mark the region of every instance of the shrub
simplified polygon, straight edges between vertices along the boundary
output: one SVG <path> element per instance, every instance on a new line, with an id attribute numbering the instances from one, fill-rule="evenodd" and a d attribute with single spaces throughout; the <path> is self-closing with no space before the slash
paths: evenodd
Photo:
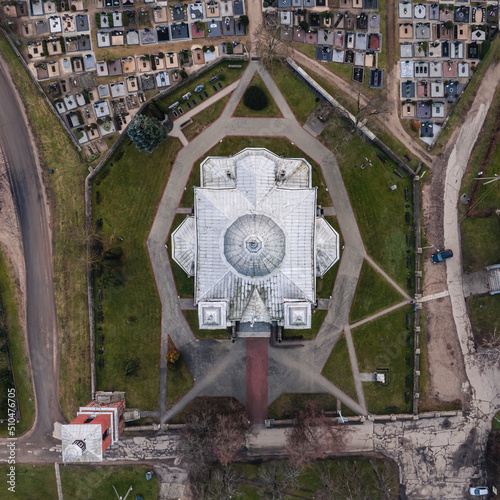
<path id="1" fill-rule="evenodd" d="M 246 106 L 250 109 L 257 111 L 263 110 L 268 104 L 268 99 L 264 91 L 260 87 L 254 86 L 250 86 L 246 91 L 243 98 L 245 106 Z"/>
<path id="2" fill-rule="evenodd" d="M 421 126 L 420 122 L 416 121 L 413 121 L 411 125 L 412 130 L 419 132 Z"/>
<path id="3" fill-rule="evenodd" d="M 130 360 L 126 363 L 125 370 L 125 375 L 126 377 L 134 375 L 137 370 L 139 366 L 139 362 L 136 360 Z"/>
<path id="4" fill-rule="evenodd" d="M 299 23 L 299 27 L 306 32 L 308 32 L 310 27 L 308 23 L 304 20 Z"/>
<path id="5" fill-rule="evenodd" d="M 263 3 L 263 7 L 265 8 L 269 7 L 269 3 L 265 1 Z"/>
<path id="6" fill-rule="evenodd" d="M 444 27 L 448 30 L 449 30 L 453 29 L 453 22 L 451 21 L 447 21 L 444 25 Z"/>
<path id="7" fill-rule="evenodd" d="M 179 73 L 182 79 L 187 79 L 188 77 L 188 75 L 186 71 L 185 70 L 181 70 L 180 73 Z"/>
<path id="8" fill-rule="evenodd" d="M 176 362 L 180 357 L 180 352 L 176 349 L 169 349 L 165 357 L 165 359 L 167 362 L 168 363 L 175 364 Z"/>
<path id="9" fill-rule="evenodd" d="M 76 11 L 76 7 L 77 6 L 73 5 L 72 4 L 71 9 L 74 13 Z"/>

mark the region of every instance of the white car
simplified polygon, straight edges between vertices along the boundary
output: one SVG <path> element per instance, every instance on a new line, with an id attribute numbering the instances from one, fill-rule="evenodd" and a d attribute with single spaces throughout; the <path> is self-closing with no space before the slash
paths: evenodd
<path id="1" fill-rule="evenodd" d="M 488 487 L 484 486 L 478 486 L 474 487 L 470 487 L 469 490 L 469 494 L 473 496 L 479 496 L 488 495 L 489 493 Z"/>

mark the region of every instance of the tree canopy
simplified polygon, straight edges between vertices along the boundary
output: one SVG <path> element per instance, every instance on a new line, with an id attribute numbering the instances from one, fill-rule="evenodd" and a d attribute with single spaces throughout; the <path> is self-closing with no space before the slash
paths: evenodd
<path id="1" fill-rule="evenodd" d="M 168 134 L 167 130 L 158 119 L 143 115 L 136 115 L 132 120 L 127 131 L 130 138 L 134 143 L 138 149 L 140 151 L 144 150 L 150 153 L 166 138 Z"/>
<path id="2" fill-rule="evenodd" d="M 245 106 L 253 110 L 258 111 L 263 110 L 268 104 L 268 100 L 267 96 L 263 90 L 259 86 L 252 85 L 246 90 L 243 99 Z"/>

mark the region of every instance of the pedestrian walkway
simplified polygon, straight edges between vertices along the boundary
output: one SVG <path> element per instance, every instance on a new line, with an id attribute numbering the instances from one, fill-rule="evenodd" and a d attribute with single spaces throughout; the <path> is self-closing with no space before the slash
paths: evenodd
<path id="1" fill-rule="evenodd" d="M 355 413 L 366 415 L 367 411 L 354 348 L 348 325 L 349 353 L 355 375 L 358 403 L 321 375 L 321 371 L 349 319 L 349 315 L 364 258 L 408 300 L 374 315 L 366 322 L 410 302 L 410 298 L 366 253 L 357 223 L 337 161 L 333 153 L 301 127 L 277 86 L 265 69 L 257 62 L 251 60 L 240 80 L 225 90 L 232 93 L 219 119 L 209 126 L 178 153 L 148 239 L 148 247 L 162 305 L 162 327 L 160 397 L 161 421 L 163 425 L 197 396 L 232 396 L 246 404 L 253 422 L 263 422 L 267 413 L 267 405 L 284 393 L 330 393 Z M 262 137 L 275 136 L 285 137 L 321 167 L 326 187 L 333 200 L 335 209 L 328 212 L 336 215 L 345 243 L 338 269 L 331 300 L 318 301 L 321 308 L 328 307 L 328 312 L 315 340 L 304 342 L 287 342 L 287 349 L 268 349 L 268 340 L 239 340 L 235 342 L 195 339 L 181 312 L 183 307 L 192 308 L 192 299 L 179 299 L 177 294 L 164 244 L 193 165 L 201 157 L 214 145 L 224 140 L 226 136 Z M 258 70 L 284 118 L 245 119 L 231 117 L 249 83 Z M 166 411 L 166 365 L 165 358 L 168 334 L 171 336 L 195 380 L 194 388 L 172 408 Z M 183 121 L 201 111 L 199 107 L 183 116 Z"/>
<path id="2" fill-rule="evenodd" d="M 269 338 L 246 338 L 246 404 L 250 422 L 253 424 L 263 424 L 267 417 L 268 403 L 268 354 Z"/>
<path id="3" fill-rule="evenodd" d="M 449 292 L 450 291 L 446 290 L 441 292 L 430 295 L 417 299 L 417 302 L 420 303 L 426 302 L 442 298 L 449 296 Z"/>

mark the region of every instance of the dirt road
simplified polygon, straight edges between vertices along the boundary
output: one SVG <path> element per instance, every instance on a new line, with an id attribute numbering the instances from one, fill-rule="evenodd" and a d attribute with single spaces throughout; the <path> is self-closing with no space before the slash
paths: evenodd
<path id="1" fill-rule="evenodd" d="M 26 271 L 26 322 L 29 352 L 31 362 L 36 395 L 37 413 L 35 426 L 28 440 L 33 443 L 40 442 L 46 443 L 52 432 L 54 421 L 63 419 L 59 408 L 58 387 L 58 343 L 56 313 L 54 294 L 51 236 L 49 228 L 49 215 L 37 155 L 37 149 L 27 125 L 27 118 L 18 94 L 13 85 L 5 63 L 0 57 L 0 141 L 9 175 L 14 202 L 19 218 Z"/>
<path id="2" fill-rule="evenodd" d="M 464 118 L 462 127 L 458 129 L 450 141 L 448 150 L 441 155 L 433 166 L 432 177 L 423 187 L 423 213 L 425 232 L 429 243 L 440 249 L 451 247 L 455 253 L 453 261 L 443 266 L 432 265 L 426 258 L 424 270 L 424 296 L 450 289 L 450 297 L 427 303 L 425 307 L 427 323 L 429 359 L 431 378 L 431 394 L 437 398 L 446 401 L 461 399 L 465 402 L 471 397 L 467 382 L 466 368 L 459 349 L 470 342 L 470 325 L 457 332 L 452 306 L 454 301 L 451 291 L 455 285 L 461 287 L 457 294 L 462 294 L 461 304 L 453 306 L 464 318 L 468 318 L 463 297 L 460 241 L 456 210 L 456 204 L 449 201 L 446 208 L 445 191 L 460 189 L 462 176 L 494 95 L 496 88 L 500 82 L 500 64 L 488 68 L 469 113 Z M 482 387 L 481 383 L 471 382 L 477 392 Z M 450 279 L 450 267 L 454 268 Z M 472 372 L 468 371 L 469 379 Z"/>

